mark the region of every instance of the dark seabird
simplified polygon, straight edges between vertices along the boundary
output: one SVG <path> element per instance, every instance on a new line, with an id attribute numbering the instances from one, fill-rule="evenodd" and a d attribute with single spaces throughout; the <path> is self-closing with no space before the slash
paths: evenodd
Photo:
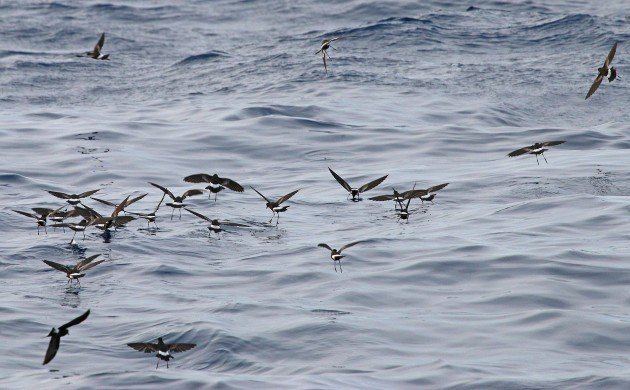
<path id="1" fill-rule="evenodd" d="M 228 178 L 224 178 L 220 177 L 216 174 L 211 175 L 201 173 L 203 174 L 196 174 L 185 177 L 184 181 L 191 183 L 209 183 L 206 189 L 215 194 L 215 203 L 216 201 L 218 192 L 222 191 L 225 188 L 238 192 L 243 192 L 244 188 L 239 184 L 233 180 Z"/>
<path id="2" fill-rule="evenodd" d="M 403 209 L 403 202 L 411 198 L 420 198 L 422 202 L 427 201 L 432 201 L 435 196 L 435 192 L 439 191 L 449 185 L 449 183 L 444 183 L 439 185 L 433 186 L 426 189 L 411 190 L 400 193 L 398 193 L 395 189 L 393 195 L 382 195 L 370 198 L 368 199 L 375 201 L 381 201 L 394 200 L 399 209 Z"/>
<path id="3" fill-rule="evenodd" d="M 322 55 L 323 62 L 325 69 L 326 74 L 327 72 L 327 68 L 326 57 L 328 56 L 329 59 L 331 59 L 327 52 L 327 50 L 331 47 L 336 50 L 337 49 L 333 47 L 331 43 L 337 40 L 341 39 L 341 37 L 337 37 L 329 40 L 325 39 L 322 43 L 320 49 L 314 54 L 319 54 L 321 51 Z"/>
<path id="4" fill-rule="evenodd" d="M 105 38 L 105 34 L 103 32 L 102 34 L 94 48 L 92 52 L 86 52 L 86 55 L 94 59 L 103 60 L 109 60 L 109 54 L 102 54 L 101 52 L 104 45 Z"/>
<path id="5" fill-rule="evenodd" d="M 180 196 L 174 196 L 173 193 L 166 188 L 154 183 L 150 182 L 148 183 L 160 189 L 174 201 L 165 204 L 173 209 L 171 219 L 172 220 L 174 213 L 174 209 L 179 209 L 180 213 L 180 220 L 181 218 L 181 208 L 187 205 L 183 203 L 186 198 L 192 196 L 199 195 L 203 194 L 203 190 L 195 189 L 189 190 L 185 192 Z"/>
<path id="6" fill-rule="evenodd" d="M 598 68 L 598 74 L 587 94 L 585 100 L 589 98 L 598 88 L 603 80 L 603 78 L 608 78 L 609 82 L 611 82 L 617 78 L 617 72 L 615 67 L 611 67 L 610 65 L 616 53 L 617 43 L 615 43 L 606 58 L 602 67 Z"/>
<path id="7" fill-rule="evenodd" d="M 90 314 L 90 310 L 87 310 L 85 313 L 69 322 L 59 327 L 58 331 L 53 327 L 47 337 L 51 337 L 43 363 L 44 366 L 49 363 L 55 357 L 60 345 L 60 338 L 69 334 L 68 328 L 78 324 L 84 321 Z"/>
<path id="8" fill-rule="evenodd" d="M 38 236 L 40 233 L 40 227 L 44 228 L 46 235 L 47 233 L 46 224 L 47 226 L 47 220 L 51 215 L 55 215 L 57 213 L 62 209 L 66 207 L 66 204 L 56 210 L 45 208 L 35 208 L 31 209 L 36 213 L 31 213 L 18 210 L 12 210 L 15 212 L 28 217 L 35 219 L 37 224 L 37 230 Z"/>
<path id="9" fill-rule="evenodd" d="M 270 223 L 272 222 L 274 215 L 277 215 L 277 225 L 279 221 L 279 216 L 281 212 L 285 212 L 290 206 L 279 206 L 284 202 L 289 199 L 297 193 L 299 189 L 285 195 L 280 198 L 274 202 L 271 201 L 253 187 L 249 186 L 257 193 L 267 202 L 265 206 L 272 211 L 272 217 L 269 222 Z"/>
<path id="10" fill-rule="evenodd" d="M 156 214 L 166 195 L 166 193 L 164 193 L 161 199 L 154 210 L 150 213 L 130 213 L 146 220 L 147 220 L 147 229 L 151 228 L 150 227 L 150 223 L 154 223 L 154 224 L 157 230 L 158 227 L 155 221 L 156 221 Z"/>
<path id="11" fill-rule="evenodd" d="M 54 196 L 58 198 L 64 199 L 71 205 L 75 206 L 81 203 L 81 199 L 89 196 L 99 191 L 100 189 L 95 190 L 87 191 L 80 194 L 68 194 L 60 192 L 54 191 L 46 191 Z"/>
<path id="12" fill-rule="evenodd" d="M 148 353 L 157 352 L 156 356 L 158 359 L 156 369 L 158 368 L 160 359 L 167 362 L 167 369 L 169 360 L 174 358 L 169 352 L 183 352 L 191 349 L 197 346 L 196 344 L 188 343 L 184 343 L 164 344 L 162 337 L 158 337 L 158 344 L 150 343 L 128 343 L 127 345 L 132 348 L 138 351 Z"/>
<path id="13" fill-rule="evenodd" d="M 399 211 L 398 216 L 401 220 L 406 220 L 408 223 L 410 214 L 409 210 L 409 206 L 412 198 L 413 193 L 415 190 L 415 185 L 414 183 L 414 188 L 412 189 L 410 194 L 405 198 L 403 199 L 407 199 L 407 201 L 404 207 L 402 202 L 399 203 L 401 207 Z"/>
<path id="14" fill-rule="evenodd" d="M 341 177 L 332 170 L 333 169 L 328 168 L 331 174 L 344 189 L 349 192 L 349 196 L 351 195 L 353 201 L 357 201 L 361 200 L 360 194 L 374 188 L 383 182 L 388 176 L 388 174 L 372 181 L 357 188 L 352 187 Z"/>
<path id="15" fill-rule="evenodd" d="M 536 143 L 532 145 L 518 149 L 508 154 L 509 157 L 513 157 L 518 156 L 525 154 L 532 154 L 536 155 L 536 159 L 539 166 L 538 155 L 541 155 L 548 164 L 548 162 L 544 156 L 544 152 L 548 150 L 548 147 L 557 145 L 565 143 L 567 141 L 548 141 L 546 142 Z"/>
<path id="16" fill-rule="evenodd" d="M 52 226 L 56 228 L 56 227 L 60 227 L 64 228 L 67 227 L 72 230 L 74 231 L 73 237 L 72 238 L 69 244 L 73 244 L 77 232 L 83 232 L 83 237 L 85 240 L 85 229 L 90 225 L 90 221 L 84 219 L 77 223 L 72 223 L 66 222 L 53 224 Z"/>
<path id="17" fill-rule="evenodd" d="M 236 223 L 228 221 L 220 221 L 217 219 L 211 219 L 201 214 L 189 209 L 185 208 L 185 210 L 198 217 L 210 223 L 210 226 L 207 228 L 212 232 L 216 233 L 219 238 L 219 233 L 223 230 L 221 225 L 239 227 L 248 227 L 248 225 Z"/>
<path id="18" fill-rule="evenodd" d="M 357 241 L 345 245 L 340 248 L 339 250 L 332 248 L 328 245 L 324 243 L 317 244 L 319 248 L 320 247 L 330 250 L 330 258 L 333 260 L 334 264 L 335 270 L 337 273 L 336 265 L 338 261 L 340 266 L 340 271 L 343 272 L 341 265 L 341 259 L 345 257 L 346 256 L 341 255 L 342 251 L 361 242 L 362 241 Z"/>
<path id="19" fill-rule="evenodd" d="M 106 260 L 93 261 L 101 255 L 97 254 L 80 261 L 75 265 L 62 265 L 62 264 L 47 260 L 42 261 L 53 268 L 65 273 L 68 279 L 68 283 L 72 284 L 72 280 L 77 280 L 77 283 L 80 284 L 80 280 L 78 280 L 86 275 L 83 272 L 88 270 L 105 261 Z"/>
<path id="20" fill-rule="evenodd" d="M 138 201 L 142 199 L 149 194 L 146 193 L 144 194 L 131 199 L 128 199 L 125 204 L 121 210 L 121 211 L 126 212 L 125 208 Z M 120 205 L 115 203 L 101 199 L 93 197 L 90 198 L 94 200 L 111 207 L 117 208 Z"/>
<path id="21" fill-rule="evenodd" d="M 90 225 L 94 225 L 95 227 L 105 231 L 107 231 L 113 227 L 116 229 L 121 226 L 135 219 L 135 217 L 129 216 L 119 216 L 120 212 L 124 210 L 125 207 L 129 206 L 133 202 L 129 200 L 129 196 L 127 196 L 122 202 L 115 206 L 114 210 L 109 217 L 103 216 L 99 214 L 95 211 L 91 209 L 88 211 L 94 215 L 94 219 L 90 221 Z"/>

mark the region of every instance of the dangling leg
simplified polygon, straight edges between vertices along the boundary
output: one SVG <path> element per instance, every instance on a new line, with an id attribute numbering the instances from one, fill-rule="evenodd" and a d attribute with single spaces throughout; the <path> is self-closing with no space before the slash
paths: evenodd
<path id="1" fill-rule="evenodd" d="M 269 223 L 271 223 L 273 219 L 274 215 L 275 217 L 275 213 L 276 212 L 272 211 L 272 216 L 270 220 L 269 219 Z"/>
<path id="2" fill-rule="evenodd" d="M 181 208 L 179 208 L 179 219 L 181 220 L 182 215 Z"/>
<path id="3" fill-rule="evenodd" d="M 542 156 L 547 164 L 548 164 L 548 160 L 547 162 L 545 155 L 544 157 L 544 153 L 541 153 Z"/>
<path id="4" fill-rule="evenodd" d="M 158 368 L 159 364 L 159 358 L 157 359 L 156 370 Z"/>
<path id="5" fill-rule="evenodd" d="M 41 226 L 37 225 L 37 234 L 40 235 L 40 227 Z"/>
<path id="6" fill-rule="evenodd" d="M 167 370 L 169 367 L 169 362 L 167 359 Z"/>
<path id="7" fill-rule="evenodd" d="M 84 240 L 86 236 L 85 235 L 85 229 L 81 232 L 83 232 L 83 238 Z"/>
<path id="8" fill-rule="evenodd" d="M 539 162 L 538 155 L 534 155 L 536 156 L 537 164 L 540 165 Z"/>
<path id="9" fill-rule="evenodd" d="M 333 261 L 334 265 L 335 272 L 337 272 L 336 261 Z"/>
<path id="10" fill-rule="evenodd" d="M 45 234 L 47 234 L 47 228 L 45 224 L 44 226 Z"/>
<path id="11" fill-rule="evenodd" d="M 173 217 L 175 208 L 172 208 L 172 211 L 171 220 L 173 220 Z"/>
<path id="12" fill-rule="evenodd" d="M 279 219 L 280 213 L 277 213 L 277 218 L 276 227 L 278 225 L 279 221 Z"/>
<path id="13" fill-rule="evenodd" d="M 340 268 L 339 266 L 340 270 L 341 274 L 343 272 L 342 268 L 341 261 L 339 261 Z"/>
<path id="14" fill-rule="evenodd" d="M 215 199 L 214 200 L 216 204 L 217 198 L 217 194 L 219 193 L 215 193 Z"/>

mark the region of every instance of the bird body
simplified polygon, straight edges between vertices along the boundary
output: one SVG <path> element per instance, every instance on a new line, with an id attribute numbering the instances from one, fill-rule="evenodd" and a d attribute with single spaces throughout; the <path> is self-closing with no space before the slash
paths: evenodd
<path id="1" fill-rule="evenodd" d="M 185 191 L 182 195 L 178 196 L 173 195 L 171 191 L 164 187 L 154 183 L 148 182 L 152 185 L 161 190 L 173 200 L 165 204 L 174 209 L 171 216 L 171 220 L 172 220 L 175 209 L 180 209 L 180 220 L 181 218 L 181 209 L 187 205 L 184 202 L 187 197 L 203 194 L 203 190 L 193 189 Z"/>
<path id="2" fill-rule="evenodd" d="M 159 360 L 163 360 L 167 362 L 167 369 L 169 360 L 173 358 L 170 352 L 182 352 L 194 348 L 197 344 L 187 343 L 180 343 L 168 344 L 164 343 L 163 338 L 159 336 L 158 343 L 128 343 L 127 345 L 135 350 L 147 353 L 156 352 L 156 356 L 158 359 L 157 363 L 156 368 L 157 369 L 159 365 Z"/>
<path id="3" fill-rule="evenodd" d="M 226 178 L 220 177 L 216 174 L 211 175 L 202 173 L 200 174 L 196 174 L 185 177 L 184 181 L 192 183 L 209 183 L 209 185 L 205 188 L 210 191 L 211 194 L 215 194 L 215 203 L 217 198 L 217 194 L 221 191 L 226 188 L 236 192 L 243 192 L 244 188 L 239 184 L 233 180 Z"/>
<path id="4" fill-rule="evenodd" d="M 269 221 L 270 224 L 276 214 L 277 216 L 277 224 L 279 221 L 279 217 L 280 213 L 288 210 L 289 205 L 281 206 L 281 204 L 289 199 L 297 193 L 299 189 L 291 192 L 281 197 L 275 201 L 271 201 L 261 193 L 253 187 L 249 186 L 266 201 L 266 207 L 272 211 L 272 217 Z"/>
<path id="5" fill-rule="evenodd" d="M 109 60 L 109 54 L 104 54 L 101 52 L 104 45 L 105 39 L 105 35 L 103 32 L 93 50 L 89 52 L 86 52 L 86 55 L 91 58 L 99 60 Z"/>
<path id="6" fill-rule="evenodd" d="M 68 204 L 75 206 L 81 203 L 81 199 L 89 196 L 99 191 L 100 189 L 95 190 L 87 191 L 80 194 L 67 194 L 62 192 L 54 191 L 46 191 L 55 197 L 66 200 Z"/>
<path id="7" fill-rule="evenodd" d="M 614 58 L 616 51 L 617 43 L 615 43 L 606 58 L 602 67 L 598 68 L 598 74 L 587 94 L 585 100 L 589 98 L 599 87 L 604 78 L 608 78 L 609 83 L 617 78 L 617 71 L 615 67 L 610 66 Z"/>
<path id="8" fill-rule="evenodd" d="M 361 242 L 362 241 L 357 241 L 345 245 L 338 249 L 330 247 L 328 244 L 322 243 L 318 244 L 318 246 L 326 249 L 330 251 L 330 257 L 334 264 L 334 268 L 337 273 L 337 269 L 336 266 L 339 262 L 339 267 L 341 272 L 343 272 L 341 265 L 341 259 L 346 257 L 340 253 L 344 250 Z"/>
<path id="9" fill-rule="evenodd" d="M 352 196 L 352 201 L 357 201 L 361 200 L 360 195 L 362 193 L 370 190 L 374 188 L 383 182 L 388 176 L 388 175 L 383 176 L 361 186 L 357 188 L 351 186 L 340 176 L 336 173 L 330 168 L 328 168 L 332 175 L 336 180 L 349 194 L 349 196 Z"/>
<path id="10" fill-rule="evenodd" d="M 69 334 L 68 328 L 72 326 L 76 325 L 84 321 L 90 314 L 90 310 L 87 310 L 84 314 L 61 326 L 60 326 L 58 330 L 53 327 L 47 336 L 51 338 L 46 353 L 43 363 L 45 365 L 52 361 L 56 355 L 60 345 L 60 339 L 65 336 Z"/>
<path id="11" fill-rule="evenodd" d="M 73 280 L 75 280 L 80 284 L 79 279 L 85 276 L 85 273 L 83 272 L 94 267 L 99 264 L 103 263 L 106 260 L 93 261 L 100 255 L 98 254 L 89 257 L 79 262 L 75 265 L 62 265 L 62 264 L 47 260 L 43 260 L 44 263 L 55 269 L 65 273 L 68 279 L 68 283 L 72 283 Z"/>
<path id="12" fill-rule="evenodd" d="M 545 142 L 535 143 L 535 144 L 518 149 L 513 151 L 508 154 L 509 157 L 514 157 L 519 156 L 525 154 L 532 154 L 536 156 L 537 164 L 539 165 L 538 155 L 541 155 L 547 164 L 548 162 L 545 157 L 543 152 L 547 151 L 549 146 L 559 145 L 566 142 L 564 141 L 547 141 Z"/>

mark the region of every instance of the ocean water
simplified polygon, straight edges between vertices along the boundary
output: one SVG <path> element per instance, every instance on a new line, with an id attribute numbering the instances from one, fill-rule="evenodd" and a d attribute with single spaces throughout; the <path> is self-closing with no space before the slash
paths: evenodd
<path id="1" fill-rule="evenodd" d="M 629 68 L 630 8 L 627 1 L 276 1 L 48 1 L 7 0 L 0 2 L 0 346 L 0 388 L 212 388 L 630 388 L 630 232 L 630 161 Z M 152 210 L 162 195 L 148 180 L 180 192 L 201 186 L 182 182 L 184 176 L 200 172 L 217 173 L 244 184 L 245 193 L 222 191 L 216 203 L 206 196 L 190 197 L 190 208 L 209 216 L 250 225 L 210 236 L 203 221 L 186 212 L 171 221 L 168 206 L 159 210 L 156 230 L 138 220 L 106 237 L 93 228 L 70 245 L 71 232 L 50 228 L 38 236 L 33 221 L 10 210 L 63 204 L 44 190 L 76 192 L 99 188 L 98 197 L 116 202 L 131 194 L 149 194 L 128 209 L 141 212 Z M 371 202 L 367 197 L 450 182 L 430 204 L 413 201 L 410 222 L 399 221 L 390 202 Z M 155 368 L 156 357 L 132 350 L 125 343 L 151 341 L 162 335 L 167 342 L 192 342 L 198 347 L 176 355 L 169 368 Z M 80 287 L 67 287 L 64 275 L 46 266 L 41 260 L 69 263 L 100 253 L 106 262 L 88 271 Z M 92 315 L 63 338 L 56 359 L 42 367 L 49 329 L 67 322 L 90 308 Z M 604 83 L 588 101 L 584 97 L 613 42 L 620 42 L 614 62 L 622 79 Z M 387 180 L 355 204 L 327 172 L 329 166 L 356 186 L 388 173 Z M 299 188 L 277 226 L 267 223 L 270 213 L 250 185 L 275 198 Z M 506 157 L 514 149 L 545 140 L 567 140 L 546 153 L 548 163 L 537 165 L 534 156 Z M 336 247 L 355 240 L 364 241 L 344 252 L 343 273 L 337 271 L 320 241 Z M 91 49 L 103 31 L 111 61 L 96 61 L 75 55 Z M 331 50 L 327 75 L 317 51 L 323 38 L 342 37 Z M 89 199 L 85 203 L 106 214 L 109 209 Z"/>

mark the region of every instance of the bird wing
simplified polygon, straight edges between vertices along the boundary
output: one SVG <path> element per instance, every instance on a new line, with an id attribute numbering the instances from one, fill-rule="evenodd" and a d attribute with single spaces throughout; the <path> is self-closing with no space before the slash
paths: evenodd
<path id="1" fill-rule="evenodd" d="M 333 42 L 337 40 L 344 38 L 342 37 L 336 37 L 331 39 L 330 38 L 329 42 Z"/>
<path id="2" fill-rule="evenodd" d="M 234 181 L 228 178 L 220 178 L 221 182 L 221 183 L 224 187 L 228 188 L 233 191 L 239 192 L 243 192 L 245 190 L 244 189 L 241 185 Z"/>
<path id="3" fill-rule="evenodd" d="M 43 365 L 45 365 L 52 361 L 54 357 L 55 357 L 60 345 L 60 336 L 56 335 L 52 335 L 46 353 L 43 363 Z"/>
<path id="4" fill-rule="evenodd" d="M 185 183 L 186 182 L 193 183 L 202 183 L 202 182 L 206 183 L 210 182 L 210 175 L 202 173 L 198 174 L 190 175 L 184 178 Z"/>
<path id="5" fill-rule="evenodd" d="M 508 154 L 509 157 L 512 157 L 519 156 L 528 152 L 531 151 L 532 146 L 527 146 L 513 151 Z"/>
<path id="6" fill-rule="evenodd" d="M 46 208 L 38 208 L 32 208 L 32 210 L 38 215 L 43 218 L 45 218 L 46 217 L 54 212 L 52 209 Z M 65 207 L 65 205 L 61 207 Z"/>
<path id="7" fill-rule="evenodd" d="M 341 186 L 349 192 L 351 192 L 351 186 L 342 178 L 332 170 L 333 169 L 328 168 L 332 175 Z"/>
<path id="8" fill-rule="evenodd" d="M 605 67 L 609 67 L 615 55 L 617 46 L 617 43 L 615 43 L 611 49 L 605 61 Z"/>
<path id="9" fill-rule="evenodd" d="M 94 261 L 96 262 L 91 262 L 80 268 L 79 271 L 86 271 L 104 262 L 106 260 L 102 259 L 104 260 Z M 77 267 L 78 269 L 78 266 Z"/>
<path id="10" fill-rule="evenodd" d="M 341 247 L 338 251 L 340 253 L 344 250 L 357 244 L 363 241 L 356 241 L 345 245 Z"/>
<path id="11" fill-rule="evenodd" d="M 69 273 L 71 272 L 71 268 L 65 265 L 51 261 L 47 260 L 44 260 L 42 261 L 51 267 L 56 269 L 60 271 L 65 273 Z"/>
<path id="12" fill-rule="evenodd" d="M 249 225 L 238 223 L 227 221 L 220 221 L 220 224 L 223 225 L 237 227 L 249 227 Z"/>
<path id="13" fill-rule="evenodd" d="M 450 184 L 448 183 L 444 183 L 442 184 L 430 187 L 426 190 L 427 193 L 436 192 L 444 188 Z"/>
<path id="14" fill-rule="evenodd" d="M 186 198 L 191 196 L 200 195 L 204 193 L 204 191 L 199 189 L 190 189 L 192 190 L 188 190 L 182 194 L 182 200 Z"/>
<path id="15" fill-rule="evenodd" d="M 90 220 L 96 218 L 102 217 L 99 213 L 92 209 L 87 207 L 75 207 L 75 211 L 86 220 Z"/>
<path id="16" fill-rule="evenodd" d="M 84 269 L 83 267 L 87 265 L 101 255 L 99 254 L 95 254 L 97 255 L 93 255 L 83 260 L 79 261 L 75 267 L 76 269 L 80 271 Z"/>
<path id="17" fill-rule="evenodd" d="M 406 191 L 400 194 L 401 197 L 405 199 L 420 197 L 428 194 L 428 190 L 422 189 L 418 190 L 412 190 Z"/>
<path id="18" fill-rule="evenodd" d="M 59 326 L 60 333 L 62 329 L 66 329 L 70 327 L 78 324 L 84 321 L 89 316 L 90 312 L 89 308 L 85 313 L 78 317 L 65 324 L 60 327 Z"/>
<path id="19" fill-rule="evenodd" d="M 168 350 L 174 352 L 181 352 L 189 350 L 195 347 L 196 345 L 197 344 L 187 343 L 175 343 L 173 344 L 169 344 L 168 346 Z"/>
<path id="20" fill-rule="evenodd" d="M 600 85 L 603 79 L 603 77 L 602 75 L 598 75 L 593 83 L 586 96 L 585 100 L 589 98 L 598 88 Z"/>
<path id="21" fill-rule="evenodd" d="M 264 199 L 267 203 L 271 203 L 268 198 L 267 198 L 261 193 L 253 187 L 251 185 L 250 188 L 251 188 Z"/>
<path id="22" fill-rule="evenodd" d="M 372 189 L 377 186 L 381 183 L 386 179 L 388 175 L 384 175 L 386 176 L 381 177 L 366 184 L 360 187 L 358 190 L 361 193 L 365 192 Z"/>
<path id="23" fill-rule="evenodd" d="M 155 215 L 155 212 L 156 214 L 158 210 L 164 199 L 166 195 L 167 194 L 163 194 L 163 195 L 160 201 L 154 210 L 152 214 Z"/>
<path id="24" fill-rule="evenodd" d="M 65 199 L 69 199 L 71 198 L 70 195 L 69 195 L 65 193 L 54 191 L 49 191 L 51 190 L 47 191 L 47 192 L 54 196 L 58 198 Z"/>
<path id="25" fill-rule="evenodd" d="M 189 209 L 185 208 L 185 210 L 194 215 L 211 223 L 212 223 L 212 220 L 209 218 L 199 213 Z"/>
<path id="26" fill-rule="evenodd" d="M 126 202 L 125 207 L 127 207 L 136 202 L 142 199 L 149 194 L 147 193 L 144 194 L 131 199 Z"/>
<path id="27" fill-rule="evenodd" d="M 565 143 L 567 141 L 546 141 L 548 142 L 543 142 L 543 146 L 553 146 Z"/>
<path id="28" fill-rule="evenodd" d="M 77 198 L 84 198 L 89 196 L 101 190 L 99 189 L 95 189 L 97 190 L 92 190 L 84 192 L 78 195 L 77 194 Z"/>
<path id="29" fill-rule="evenodd" d="M 391 200 L 395 197 L 392 195 L 379 195 L 381 196 L 377 196 L 369 198 L 369 200 L 378 201 L 384 201 Z"/>
<path id="30" fill-rule="evenodd" d="M 142 352 L 149 353 L 157 351 L 159 349 L 157 344 L 147 343 L 128 343 L 127 345 L 132 348 L 138 351 Z"/>
<path id="31" fill-rule="evenodd" d="M 318 243 L 318 247 L 320 247 L 328 249 L 328 250 L 332 251 L 332 248 L 328 245 L 324 243 L 320 243 L 319 245 Z"/>
<path id="32" fill-rule="evenodd" d="M 102 34 L 94 48 L 94 52 L 96 53 L 100 53 L 104 45 L 105 38 L 105 34 L 103 32 Z"/>
<path id="33" fill-rule="evenodd" d="M 38 215 L 22 211 L 18 210 L 12 210 L 15 212 L 20 214 L 31 218 L 37 219 L 41 218 Z"/>
<path id="34" fill-rule="evenodd" d="M 124 225 L 136 219 L 135 217 L 129 216 L 120 216 L 115 219 L 114 222 L 115 227 L 119 227 Z"/>
<path id="35" fill-rule="evenodd" d="M 117 207 L 115 206 L 117 205 L 112 202 L 108 201 L 93 197 L 90 198 L 92 199 L 103 204 L 108 205 L 106 206 Z"/>
<path id="36" fill-rule="evenodd" d="M 299 191 L 299 190 L 300 189 L 296 190 L 283 196 L 276 201 L 277 205 L 279 205 L 281 204 L 292 197 L 293 196 Z"/>
<path id="37" fill-rule="evenodd" d="M 116 218 L 121 211 L 125 208 L 129 199 L 129 196 L 127 196 L 121 203 L 117 205 L 111 215 L 112 218 Z"/>
<path id="38" fill-rule="evenodd" d="M 166 188 L 162 186 L 155 183 L 149 182 L 148 183 L 160 189 L 161 190 L 172 199 L 175 200 L 175 196 Z"/>
<path id="39" fill-rule="evenodd" d="M 410 197 L 407 199 L 407 203 L 405 209 L 406 210 L 408 210 L 408 208 L 410 204 L 412 197 Z M 411 193 L 414 193 L 415 191 L 416 183 L 414 183 L 414 185 L 411 191 Z"/>

